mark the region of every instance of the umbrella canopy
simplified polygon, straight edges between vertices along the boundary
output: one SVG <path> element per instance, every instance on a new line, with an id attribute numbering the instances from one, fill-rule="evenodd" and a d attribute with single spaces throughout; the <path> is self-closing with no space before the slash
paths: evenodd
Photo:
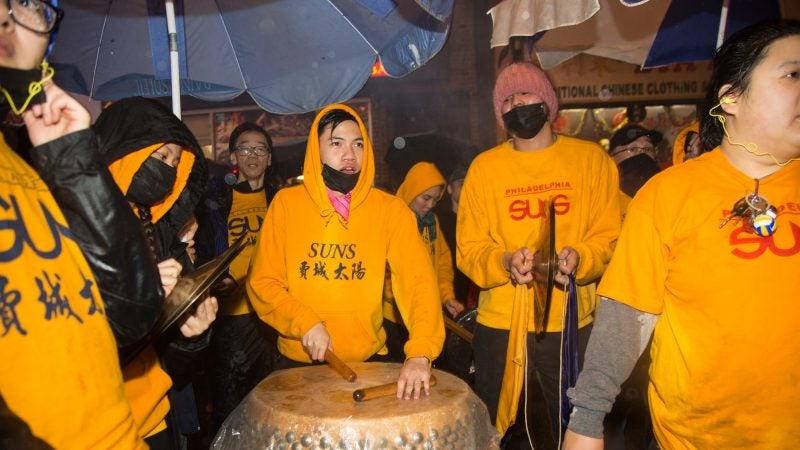
<path id="1" fill-rule="evenodd" d="M 312 111 L 328 104 L 347 100 L 357 93 L 369 77 L 378 57 L 389 76 L 401 77 L 420 67 L 443 47 L 450 25 L 453 0 L 420 0 L 416 3 L 383 0 L 174 0 L 176 23 L 175 39 L 180 77 L 180 93 L 211 101 L 229 100 L 246 91 L 265 110 L 281 114 Z M 138 95 L 152 97 L 170 96 L 170 53 L 164 0 L 62 0 L 65 17 L 60 26 L 61 37 L 49 59 L 56 69 L 56 81 L 68 91 L 84 94 L 99 100 L 111 100 Z"/>
<path id="2" fill-rule="evenodd" d="M 718 45 L 718 36 L 721 26 L 725 37 L 746 26 L 764 19 L 783 17 L 800 18 L 800 2 L 789 0 L 599 0 L 600 9 L 587 20 L 577 24 L 557 27 L 536 36 L 543 28 L 531 21 L 530 30 L 518 29 L 516 36 L 535 36 L 535 52 L 543 68 L 549 69 L 581 53 L 614 59 L 648 68 L 679 62 L 711 60 Z M 520 0 L 505 0 L 494 8 L 509 8 Z M 537 3 L 544 0 L 523 0 L 531 4 Z M 572 3 L 564 3 L 562 8 L 572 8 Z"/>

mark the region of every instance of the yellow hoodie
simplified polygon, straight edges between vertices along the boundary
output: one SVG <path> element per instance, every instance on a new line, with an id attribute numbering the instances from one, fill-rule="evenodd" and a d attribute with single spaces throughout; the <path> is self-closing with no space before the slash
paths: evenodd
<path id="1" fill-rule="evenodd" d="M 443 301 L 456 298 L 453 286 L 454 272 L 451 251 L 445 239 L 438 220 L 435 215 L 435 235 L 432 240 L 427 228 L 422 231 L 422 238 L 428 249 L 437 276 L 440 300 Z M 397 195 L 408 205 L 418 196 L 432 187 L 446 185 L 446 181 L 433 163 L 427 162 L 419 162 L 411 168 L 397 191 Z M 385 290 L 384 317 L 397 324 L 398 318 L 390 283 Z"/>
<path id="2" fill-rule="evenodd" d="M 304 163 L 304 184 L 279 191 L 268 209 L 255 249 L 247 289 L 254 308 L 260 317 L 279 332 L 278 348 L 282 354 L 296 361 L 311 362 L 308 354 L 303 350 L 300 339 L 316 324 L 324 322 L 330 335 L 334 352 L 344 361 L 363 361 L 377 353 L 386 354 L 382 309 L 382 292 L 386 262 L 391 266 L 398 307 L 409 330 L 410 338 L 404 349 L 407 357 L 425 356 L 432 361 L 440 353 L 444 338 L 444 328 L 435 275 L 424 245 L 419 237 L 414 214 L 402 200 L 372 187 L 374 179 L 374 155 L 366 128 L 356 112 L 346 105 L 336 104 L 324 108 L 317 116 L 311 128 Z M 320 118 L 333 109 L 345 110 L 356 118 L 364 140 L 363 160 L 359 179 L 351 194 L 349 218 L 345 220 L 332 206 L 322 176 L 322 167 L 317 129 Z"/>
<path id="3" fill-rule="evenodd" d="M 61 210 L 39 175 L 11 150 L 0 134 L 0 200 L 4 205 L 0 214 L 3 230 L 0 235 L 0 300 L 3 327 L 0 335 L 0 394 L 12 412 L 26 422 L 33 433 L 55 449 L 111 448 L 118 449 L 139 449 L 147 447 L 137 436 L 131 410 L 123 394 L 122 381 L 114 338 L 105 316 L 105 309 L 90 268 L 78 246 L 71 237 Z"/>

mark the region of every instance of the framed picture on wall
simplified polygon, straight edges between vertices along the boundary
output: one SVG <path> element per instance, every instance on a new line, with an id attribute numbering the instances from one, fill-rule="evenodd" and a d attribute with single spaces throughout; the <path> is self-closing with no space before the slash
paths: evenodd
<path id="1" fill-rule="evenodd" d="M 230 157 L 228 148 L 230 135 L 237 126 L 245 122 L 252 122 L 262 126 L 268 131 L 276 147 L 288 146 L 304 142 L 307 138 L 316 113 L 312 112 L 300 114 L 282 115 L 271 113 L 257 107 L 240 107 L 224 108 L 207 111 L 193 111 L 188 113 L 195 117 L 199 114 L 206 114 L 210 116 L 211 148 L 212 159 L 221 164 L 228 164 Z M 364 121 L 370 136 L 372 133 L 370 99 L 362 98 L 344 102 L 356 110 Z M 204 135 L 205 133 L 193 130 L 196 135 Z"/>

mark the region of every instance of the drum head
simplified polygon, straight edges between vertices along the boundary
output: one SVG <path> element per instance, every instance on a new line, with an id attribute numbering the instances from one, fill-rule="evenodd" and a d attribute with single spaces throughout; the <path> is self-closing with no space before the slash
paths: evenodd
<path id="1" fill-rule="evenodd" d="M 555 216 L 553 202 L 549 201 L 546 205 L 547 217 L 540 221 L 541 226 L 538 241 L 535 246 L 536 251 L 534 255 L 533 269 L 534 277 L 533 285 L 534 295 L 534 326 L 537 333 L 544 332 L 552 298 L 552 293 L 554 286 L 555 271 L 557 268 L 558 260 L 555 250 Z"/>

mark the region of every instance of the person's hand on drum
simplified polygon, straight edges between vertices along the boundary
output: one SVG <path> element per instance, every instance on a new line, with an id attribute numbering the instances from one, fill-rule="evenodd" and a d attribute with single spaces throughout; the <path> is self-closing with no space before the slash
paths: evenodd
<path id="1" fill-rule="evenodd" d="M 320 322 L 312 327 L 302 338 L 301 341 L 304 349 L 309 355 L 312 361 L 325 361 L 325 353 L 327 349 L 333 351 L 330 336 L 323 322 Z"/>
<path id="2" fill-rule="evenodd" d="M 430 383 L 431 371 L 429 361 L 425 356 L 408 358 L 402 368 L 400 374 L 397 384 L 397 399 L 419 399 L 421 394 L 424 390 L 425 395 L 430 395 Z"/>
<path id="3" fill-rule="evenodd" d="M 533 253 L 528 247 L 523 247 L 513 252 L 504 252 L 502 259 L 502 265 L 509 273 L 511 280 L 516 284 L 526 284 L 533 281 Z"/>
<path id="4" fill-rule="evenodd" d="M 580 260 L 580 256 L 574 248 L 566 246 L 558 253 L 558 270 L 555 276 L 555 281 L 563 285 L 568 285 L 568 275 L 577 269 Z"/>
<path id="5" fill-rule="evenodd" d="M 458 316 L 464 309 L 464 305 L 459 301 L 454 298 L 452 298 L 444 301 L 444 306 L 448 313 L 454 318 Z"/>

